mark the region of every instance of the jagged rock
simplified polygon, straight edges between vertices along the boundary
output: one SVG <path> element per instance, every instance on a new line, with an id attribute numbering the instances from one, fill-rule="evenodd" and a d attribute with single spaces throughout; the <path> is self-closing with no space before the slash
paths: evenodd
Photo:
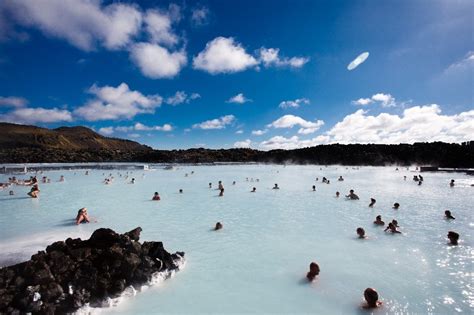
<path id="1" fill-rule="evenodd" d="M 118 295 L 131 285 L 140 285 L 151 279 L 153 273 L 165 270 L 170 270 L 178 268 L 177 261 L 184 257 L 183 251 L 171 254 L 165 250 L 161 242 L 149 242 L 139 243 L 140 232 L 143 230 L 139 227 L 121 235 L 110 229 L 97 229 L 88 240 L 75 239 L 69 238 L 65 241 L 60 241 L 47 246 L 46 251 L 41 251 L 33 255 L 29 261 L 0 269 L 0 313 L 17 314 L 23 313 L 44 314 L 69 313 L 89 303 L 93 305 L 100 305 L 104 298 Z"/>

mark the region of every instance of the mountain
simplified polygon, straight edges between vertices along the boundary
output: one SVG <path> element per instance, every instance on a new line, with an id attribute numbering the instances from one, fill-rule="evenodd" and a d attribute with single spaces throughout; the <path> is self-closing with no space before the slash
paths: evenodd
<path id="1" fill-rule="evenodd" d="M 331 144 L 291 150 L 280 150 L 262 151 L 251 149 L 209 149 L 199 148 L 183 150 L 156 150 L 133 141 L 105 137 L 85 127 L 62 127 L 55 129 L 50 129 L 5 123 L 0 123 L 0 163 L 35 163 L 88 162 L 135 162 L 158 163 L 196 163 L 241 162 L 313 164 L 327 165 L 331 164 L 352 165 L 426 165 L 444 167 L 474 168 L 474 141 L 462 143 L 445 143 L 441 142 L 387 145 L 383 144 Z"/>
<path id="2" fill-rule="evenodd" d="M 151 148 L 133 141 L 114 138 L 105 137 L 88 128 L 80 126 L 70 127 L 62 127 L 55 129 L 47 129 L 34 126 L 5 123 L 0 123 L 0 149 L 7 149 L 32 148 L 44 149 L 69 150 L 121 150 L 126 151 L 137 150 L 141 151 L 146 150 L 151 150 Z"/>

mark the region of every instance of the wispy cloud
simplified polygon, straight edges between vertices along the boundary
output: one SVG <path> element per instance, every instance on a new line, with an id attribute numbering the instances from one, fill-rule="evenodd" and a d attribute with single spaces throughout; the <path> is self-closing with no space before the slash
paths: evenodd
<path id="1" fill-rule="evenodd" d="M 279 107 L 284 109 L 291 108 L 298 108 L 303 104 L 309 104 L 310 102 L 309 100 L 305 98 L 301 98 L 301 99 L 290 100 L 286 101 L 282 101 L 279 105 Z"/>
<path id="2" fill-rule="evenodd" d="M 217 129 L 223 129 L 228 125 L 232 124 L 235 120 L 235 116 L 233 115 L 226 115 L 219 118 L 214 119 L 205 121 L 197 124 L 194 124 L 192 127 L 195 129 L 202 129 L 206 130 Z"/>
<path id="3" fill-rule="evenodd" d="M 252 102 L 252 100 L 245 97 L 243 93 L 240 93 L 232 97 L 225 102 L 229 103 L 235 103 L 242 104 L 248 102 Z"/>

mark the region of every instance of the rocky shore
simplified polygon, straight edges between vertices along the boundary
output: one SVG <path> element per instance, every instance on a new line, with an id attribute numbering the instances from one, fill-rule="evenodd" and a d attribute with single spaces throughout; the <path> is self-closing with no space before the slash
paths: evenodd
<path id="1" fill-rule="evenodd" d="M 0 269 L 0 314 L 19 314 L 23 313 L 44 314 L 70 313 L 88 304 L 92 306 L 100 306 L 106 298 L 119 296 L 127 287 L 132 286 L 137 288 L 151 280 L 152 276 L 158 272 L 165 272 L 179 269 L 179 264 L 184 258 L 184 252 L 178 252 L 171 254 L 164 249 L 162 242 L 138 242 L 142 228 L 138 227 L 133 230 L 123 234 L 119 234 L 110 229 L 102 228 L 95 231 L 88 240 L 74 239 L 69 238 L 64 241 L 59 241 L 47 246 L 46 250 L 38 252 L 28 261 Z"/>

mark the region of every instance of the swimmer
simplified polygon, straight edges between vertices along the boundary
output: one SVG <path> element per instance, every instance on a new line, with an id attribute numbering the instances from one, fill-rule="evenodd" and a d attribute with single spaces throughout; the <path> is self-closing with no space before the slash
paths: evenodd
<path id="1" fill-rule="evenodd" d="M 322 183 L 326 183 L 327 182 L 327 178 L 325 177 L 322 178 Z"/>
<path id="2" fill-rule="evenodd" d="M 445 213 L 445 218 L 449 220 L 449 219 L 453 219 L 454 221 L 455 217 L 453 217 L 450 210 L 446 210 Z"/>
<path id="3" fill-rule="evenodd" d="M 60 182 L 64 182 L 65 180 L 64 175 L 61 175 L 59 180 Z"/>
<path id="4" fill-rule="evenodd" d="M 373 207 L 376 202 L 377 201 L 373 198 L 370 198 L 371 200 L 370 204 L 367 206 L 372 207 Z"/>
<path id="5" fill-rule="evenodd" d="M 179 193 L 182 194 L 183 193 L 183 189 L 179 189 Z"/>
<path id="6" fill-rule="evenodd" d="M 351 189 L 348 196 L 347 194 L 346 197 L 347 198 L 348 198 L 352 200 L 359 200 L 359 199 L 358 195 L 355 194 L 353 189 Z"/>
<path id="7" fill-rule="evenodd" d="M 365 234 L 365 230 L 363 228 L 359 227 L 356 230 L 356 232 L 358 236 L 358 238 L 363 239 L 367 238 L 366 237 Z"/>
<path id="8" fill-rule="evenodd" d="M 397 230 L 396 226 L 392 223 L 390 222 L 387 227 L 384 231 L 384 232 L 388 231 L 392 233 L 396 233 L 401 234 L 401 232 Z"/>
<path id="9" fill-rule="evenodd" d="M 131 182 L 130 183 L 130 184 L 134 184 L 135 182 L 135 178 L 132 178 Z"/>
<path id="10" fill-rule="evenodd" d="M 87 208 L 82 208 L 78 210 L 78 213 L 76 217 L 76 225 L 78 225 L 81 223 L 89 223 L 90 221 L 89 216 L 88 218 Z"/>
<path id="11" fill-rule="evenodd" d="M 253 187 L 252 191 L 250 192 L 256 192 L 256 187 Z"/>
<path id="12" fill-rule="evenodd" d="M 382 222 L 382 218 L 381 215 L 377 215 L 376 218 L 377 219 L 373 222 L 375 225 L 379 225 L 383 226 L 385 224 L 383 220 Z"/>
<path id="13" fill-rule="evenodd" d="M 449 231 L 447 235 L 448 239 L 450 240 L 450 244 L 453 245 L 458 245 L 459 235 L 459 234 L 453 231 Z"/>
<path id="14" fill-rule="evenodd" d="M 157 201 L 161 200 L 160 196 L 158 192 L 155 192 L 153 197 L 152 198 L 153 201 Z"/>
<path id="15" fill-rule="evenodd" d="M 453 179 L 451 179 L 450 184 L 449 183 L 450 187 L 454 187 L 455 185 L 455 180 Z"/>
<path id="16" fill-rule="evenodd" d="M 279 189 L 279 187 L 277 183 L 275 183 L 273 188 L 271 189 Z"/>
<path id="17" fill-rule="evenodd" d="M 400 205 L 400 204 L 396 202 L 395 204 L 394 202 L 392 209 L 397 210 L 399 209 Z"/>
<path id="18" fill-rule="evenodd" d="M 222 197 L 224 194 L 224 188 L 221 188 L 220 190 L 219 197 Z"/>
<path id="19" fill-rule="evenodd" d="M 316 191 L 316 186 L 314 184 L 312 187 L 312 191 Z"/>
<path id="20" fill-rule="evenodd" d="M 318 179 L 320 178 L 316 177 L 316 181 L 320 180 Z"/>
<path id="21" fill-rule="evenodd" d="M 37 184 L 34 184 L 31 189 L 29 193 L 26 194 L 33 198 L 38 198 L 40 192 L 39 188 Z"/>
<path id="22" fill-rule="evenodd" d="M 404 178 L 405 182 L 407 178 L 405 175 Z"/>
<path id="23" fill-rule="evenodd" d="M 382 305 L 382 302 L 378 301 L 379 297 L 377 292 L 375 289 L 371 288 L 367 288 L 364 292 L 364 297 L 367 303 L 368 304 L 364 307 L 367 308 L 376 308 Z"/>
<path id="24" fill-rule="evenodd" d="M 340 192 L 338 190 L 336 193 L 336 194 L 337 199 L 340 195 Z"/>
<path id="25" fill-rule="evenodd" d="M 391 223 L 397 228 L 399 228 L 398 221 L 394 219 L 393 219 Z"/>
<path id="26" fill-rule="evenodd" d="M 424 181 L 424 179 L 422 175 L 417 175 L 419 176 L 419 180 L 422 181 Z"/>
<path id="27" fill-rule="evenodd" d="M 215 231 L 219 230 L 223 228 L 223 224 L 221 222 L 217 222 L 214 229 Z"/>
<path id="28" fill-rule="evenodd" d="M 319 265 L 315 262 L 311 262 L 309 268 L 310 269 L 306 276 L 306 277 L 309 281 L 313 281 L 318 274 L 319 276 L 320 270 L 320 269 Z"/>
<path id="29" fill-rule="evenodd" d="M 236 181 L 234 181 L 233 180 L 232 185 L 236 185 Z"/>
<path id="30" fill-rule="evenodd" d="M 422 185 L 422 181 L 420 181 L 422 180 L 418 181 L 418 186 Z"/>
<path id="31" fill-rule="evenodd" d="M 338 179 L 338 181 L 344 181 L 344 179 L 341 175 Z"/>
<path id="32" fill-rule="evenodd" d="M 212 183 L 209 183 L 209 187 L 211 190 L 212 186 Z"/>
<path id="33" fill-rule="evenodd" d="M 10 196 L 14 195 L 14 191 L 12 190 L 10 190 L 9 193 Z"/>
<path id="34" fill-rule="evenodd" d="M 224 188 L 223 183 L 222 185 L 222 181 L 219 181 L 218 184 L 218 188 L 219 190 L 223 190 Z"/>

